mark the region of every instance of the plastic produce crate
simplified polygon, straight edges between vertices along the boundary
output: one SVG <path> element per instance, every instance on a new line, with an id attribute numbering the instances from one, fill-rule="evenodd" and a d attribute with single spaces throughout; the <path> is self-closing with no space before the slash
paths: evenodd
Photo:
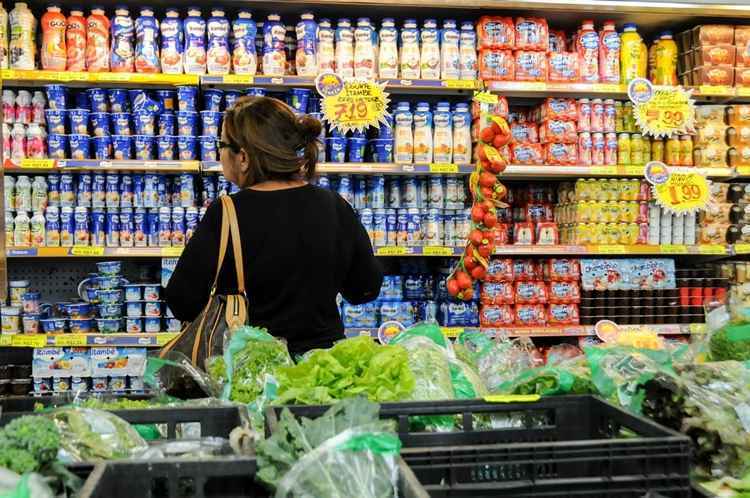
<path id="1" fill-rule="evenodd" d="M 489 403 L 479 400 L 382 404 L 380 418 L 394 418 L 398 425 L 397 430 L 404 446 L 402 456 L 432 497 L 485 497 L 506 496 L 523 497 L 552 496 L 561 498 L 567 496 L 642 497 L 649 491 L 670 497 L 691 497 L 689 476 L 690 439 L 642 417 L 635 416 L 593 396 L 560 396 L 543 398 L 535 403 Z M 459 427 L 453 432 L 416 432 L 411 429 L 413 416 L 453 415 Z M 289 406 L 294 415 L 313 418 L 323 413 L 327 407 Z M 280 408 L 267 409 L 267 431 L 275 428 Z"/>
<path id="2" fill-rule="evenodd" d="M 0 409 L 2 413 L 11 412 L 33 412 L 36 405 L 51 406 L 57 406 L 74 403 L 75 394 L 71 393 L 67 395 L 22 396 L 11 396 L 0 398 Z M 111 396 L 112 399 L 145 400 L 153 399 L 152 395 L 143 394 L 141 395 L 133 395 Z M 90 395 L 86 397 L 96 397 Z"/>
<path id="3" fill-rule="evenodd" d="M 257 469 L 255 458 L 227 458 L 198 461 L 172 460 L 164 460 L 149 462 L 120 462 L 97 465 L 91 473 L 78 498 L 264 498 L 273 496 L 262 486 L 253 479 Z M 400 471 L 399 496 L 405 498 L 430 498 L 406 464 L 401 459 L 399 463 Z"/>

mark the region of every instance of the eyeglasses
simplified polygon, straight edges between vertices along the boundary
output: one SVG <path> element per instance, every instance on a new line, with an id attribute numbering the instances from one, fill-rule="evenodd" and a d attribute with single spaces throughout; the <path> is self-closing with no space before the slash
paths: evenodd
<path id="1" fill-rule="evenodd" d="M 240 151 L 240 147 L 234 144 L 220 140 L 217 140 L 217 145 L 218 149 L 227 148 L 228 148 L 234 152 L 237 153 Z"/>

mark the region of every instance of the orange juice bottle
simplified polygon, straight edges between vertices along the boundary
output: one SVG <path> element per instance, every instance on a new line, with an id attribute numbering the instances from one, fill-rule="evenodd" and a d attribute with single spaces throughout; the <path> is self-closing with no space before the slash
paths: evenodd
<path id="1" fill-rule="evenodd" d="M 650 81 L 654 82 L 656 78 L 656 55 L 658 46 L 660 39 L 657 37 L 649 48 L 648 55 L 648 76 L 647 76 Z"/>
<path id="2" fill-rule="evenodd" d="M 41 65 L 44 70 L 64 71 L 66 68 L 67 57 L 66 42 L 66 17 L 62 14 L 59 6 L 52 5 L 48 7 L 41 20 L 42 40 L 40 54 Z"/>
<path id="3" fill-rule="evenodd" d="M 678 49 L 671 32 L 666 31 L 661 34 L 659 43 L 656 50 L 655 73 L 655 78 L 654 83 L 658 85 L 677 85 L 677 65 Z"/>
<path id="4" fill-rule="evenodd" d="M 89 72 L 109 72 L 109 43 L 110 21 L 104 13 L 103 9 L 95 7 L 87 19 L 86 55 L 86 67 Z"/>
<path id="5" fill-rule="evenodd" d="M 640 55 L 642 41 L 640 36 L 637 32 L 637 25 L 632 23 L 626 23 L 624 26 L 624 31 L 621 37 L 620 66 L 621 64 L 621 78 L 624 83 L 628 83 L 635 78 L 639 77 Z"/>
<path id="6" fill-rule="evenodd" d="M 83 15 L 83 11 L 73 9 L 67 19 L 66 34 L 67 56 L 67 71 L 85 71 L 86 33 L 86 20 Z"/>
<path id="7" fill-rule="evenodd" d="M 647 78 L 648 74 L 648 49 L 643 39 L 641 39 L 638 66 L 638 78 Z"/>

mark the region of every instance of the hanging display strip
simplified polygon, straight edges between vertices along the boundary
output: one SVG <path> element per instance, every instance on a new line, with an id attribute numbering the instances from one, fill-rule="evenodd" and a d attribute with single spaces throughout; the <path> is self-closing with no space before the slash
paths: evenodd
<path id="1" fill-rule="evenodd" d="M 79 347 L 114 346 L 125 347 L 129 346 L 142 347 L 160 347 L 176 337 L 177 333 L 162 332 L 164 333 L 110 334 L 28 334 L 0 335 L 0 347 L 29 347 L 33 348 L 50 347 Z"/>
<path id="2" fill-rule="evenodd" d="M 314 78 L 295 76 L 222 75 L 217 76 L 206 75 L 200 77 L 200 84 L 218 87 L 229 87 L 241 85 L 252 85 L 262 87 L 270 86 L 309 87 L 314 87 Z M 378 79 L 378 83 L 385 83 L 387 89 L 434 90 L 438 91 L 447 90 L 473 90 L 482 88 L 482 80 L 459 80 L 453 79 L 439 80 L 417 79 Z"/>
<path id="3" fill-rule="evenodd" d="M 200 172 L 200 161 L 168 161 L 152 160 L 148 161 L 132 160 L 82 160 L 66 159 L 62 160 L 48 159 L 22 159 L 18 164 L 6 158 L 4 165 L 6 172 L 26 173 L 32 170 L 49 170 L 74 172 L 79 171 L 142 171 L 165 172 Z"/>
<path id="4" fill-rule="evenodd" d="M 44 258 L 67 257 L 146 257 L 152 258 L 167 257 L 179 257 L 184 249 L 183 247 L 146 247 L 140 248 L 89 246 L 80 246 L 76 247 L 50 247 L 28 248 L 6 248 L 6 257 L 37 257 Z"/>
<path id="5" fill-rule="evenodd" d="M 0 73 L 3 86 L 18 86 L 31 83 L 100 83 L 111 84 L 124 83 L 138 85 L 168 86 L 177 85 L 198 85 L 200 76 L 184 74 L 167 74 L 96 72 L 24 70 L 3 69 Z"/>

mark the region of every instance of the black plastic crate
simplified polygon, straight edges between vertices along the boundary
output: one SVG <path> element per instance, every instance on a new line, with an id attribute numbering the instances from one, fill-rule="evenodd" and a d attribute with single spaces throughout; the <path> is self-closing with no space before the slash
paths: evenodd
<path id="1" fill-rule="evenodd" d="M 80 493 L 78 498 L 265 498 L 272 496 L 263 486 L 255 481 L 254 477 L 257 469 L 256 460 L 252 458 L 226 458 L 199 461 L 165 460 L 150 462 L 120 462 L 97 465 L 91 473 Z M 430 498 L 403 460 L 399 460 L 400 475 L 399 496 L 405 498 Z"/>
<path id="2" fill-rule="evenodd" d="M 402 456 L 432 496 L 460 497 L 493 496 L 604 496 L 641 497 L 649 490 L 669 497 L 690 497 L 689 469 L 690 439 L 647 419 L 626 412 L 594 396 L 560 396 L 543 398 L 535 403 L 489 403 L 478 400 L 381 404 L 380 417 L 395 419 L 403 446 Z M 416 432 L 411 429 L 415 416 L 452 415 L 460 427 L 454 432 Z M 322 414 L 327 407 L 289 406 L 294 415 L 313 418 Z M 267 431 L 273 431 L 277 423 L 280 406 L 267 410 Z"/>
<path id="3" fill-rule="evenodd" d="M 2 413 L 11 412 L 11 413 L 20 412 L 30 412 L 34 411 L 36 405 L 41 405 L 45 407 L 66 405 L 75 402 L 76 396 L 72 392 L 66 395 L 50 395 L 28 396 L 11 396 L 0 398 L 0 409 Z M 110 399 L 148 400 L 154 397 L 151 395 L 142 394 L 140 395 L 126 395 L 118 396 L 110 395 Z M 96 393 L 87 393 L 86 398 L 97 398 Z"/>

